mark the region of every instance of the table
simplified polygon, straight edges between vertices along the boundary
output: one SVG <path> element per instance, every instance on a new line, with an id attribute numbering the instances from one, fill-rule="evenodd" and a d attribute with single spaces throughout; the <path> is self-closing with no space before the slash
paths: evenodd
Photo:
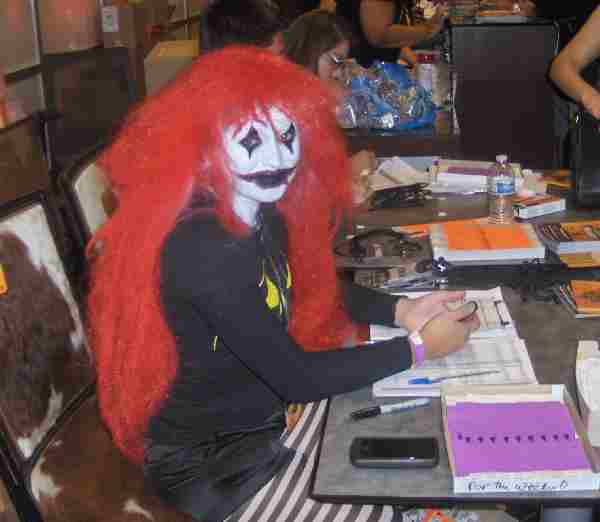
<path id="1" fill-rule="evenodd" d="M 440 399 L 434 399 L 433 406 L 396 415 L 382 416 L 357 422 L 349 421 L 349 413 L 374 403 L 370 388 L 335 397 L 330 401 L 328 414 L 312 485 L 312 494 L 318 500 L 332 502 L 419 504 L 440 506 L 458 503 L 541 503 L 548 506 L 584 506 L 600 502 L 600 491 L 582 492 L 477 495 L 457 494 L 452 493 L 452 480 L 443 438 Z M 520 335 L 527 344 L 534 369 L 541 384 L 565 384 L 572 397 L 576 400 L 574 368 L 578 340 L 599 338 L 600 326 L 596 320 L 575 320 L 564 307 L 553 303 L 525 302 L 512 290 L 505 288 L 503 292 Z M 348 453 L 351 442 L 357 436 L 392 436 L 435 436 L 440 443 L 441 455 L 439 466 L 431 470 L 368 470 L 355 468 L 350 464 Z M 442 206 L 452 214 L 444 218 L 485 216 L 485 196 L 469 196 L 471 204 L 465 205 L 465 196 L 448 196 L 444 199 L 428 201 L 424 208 L 396 211 L 386 211 L 384 216 L 375 216 L 382 211 L 368 213 L 369 222 L 378 221 L 378 225 L 411 222 L 425 222 Z M 570 209 L 547 217 L 554 221 L 570 219 L 587 219 L 598 216 L 598 211 Z M 377 403 L 396 402 L 395 398 L 377 399 Z M 359 223 L 365 214 L 357 216 Z"/>
<path id="2" fill-rule="evenodd" d="M 363 150 L 373 150 L 378 157 L 401 156 L 432 156 L 463 157 L 461 146 L 460 134 L 458 130 L 453 124 L 453 113 L 449 111 L 441 111 L 436 114 L 436 119 L 433 125 L 421 128 L 403 131 L 377 131 L 362 129 L 351 129 L 345 131 L 349 150 L 353 153 Z"/>
<path id="3" fill-rule="evenodd" d="M 488 215 L 487 202 L 487 195 L 483 193 L 474 194 L 448 195 L 436 194 L 421 207 L 410 207 L 399 210 L 393 209 L 370 211 L 364 206 L 357 209 L 353 218 L 353 227 L 385 227 L 403 225 L 441 222 L 450 220 L 482 218 Z M 600 211 L 594 211 L 583 209 L 577 210 L 570 195 L 566 193 L 567 207 L 566 211 L 527 220 L 528 223 L 546 223 L 570 220 L 588 219 L 592 216 L 600 217 Z M 569 171 L 561 170 L 546 169 L 541 171 L 544 180 L 552 182 L 554 176 L 562 176 Z M 427 167 L 419 166 L 421 170 Z"/>

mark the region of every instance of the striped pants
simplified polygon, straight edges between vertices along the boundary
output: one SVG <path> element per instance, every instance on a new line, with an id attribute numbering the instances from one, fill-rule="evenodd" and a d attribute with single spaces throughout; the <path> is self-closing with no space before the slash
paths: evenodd
<path id="1" fill-rule="evenodd" d="M 291 433 L 286 432 L 282 435 L 285 445 L 295 450 L 296 454 L 289 466 L 280 472 L 252 498 L 227 518 L 227 522 L 345 522 L 393 522 L 402 520 L 401 513 L 397 512 L 390 506 L 326 504 L 315 501 L 308 497 L 309 484 L 315 461 L 320 434 L 325 415 L 327 399 L 317 403 L 311 403 L 307 405 L 300 419 Z"/>

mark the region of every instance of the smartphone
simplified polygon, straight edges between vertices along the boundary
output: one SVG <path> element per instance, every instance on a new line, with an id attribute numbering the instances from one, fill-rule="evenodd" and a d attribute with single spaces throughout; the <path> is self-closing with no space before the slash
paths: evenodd
<path id="1" fill-rule="evenodd" d="M 352 442 L 350 449 L 350 459 L 352 464 L 357 467 L 374 468 L 426 468 L 435 467 L 439 460 L 439 451 L 437 439 L 432 437 L 414 438 L 388 437 L 357 437 Z"/>

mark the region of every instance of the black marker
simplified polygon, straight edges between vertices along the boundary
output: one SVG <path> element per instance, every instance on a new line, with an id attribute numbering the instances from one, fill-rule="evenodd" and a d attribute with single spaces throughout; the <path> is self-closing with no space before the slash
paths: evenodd
<path id="1" fill-rule="evenodd" d="M 392 404 L 390 404 L 370 407 L 358 410 L 351 413 L 350 416 L 353 420 L 357 420 L 408 410 L 429 405 L 432 400 L 428 398 L 421 398 Z"/>

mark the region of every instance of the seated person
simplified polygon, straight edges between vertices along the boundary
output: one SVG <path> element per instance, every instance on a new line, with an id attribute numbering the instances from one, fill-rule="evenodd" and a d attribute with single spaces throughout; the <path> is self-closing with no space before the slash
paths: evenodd
<path id="1" fill-rule="evenodd" d="M 587 66 L 600 57 L 600 7 L 597 7 L 587 21 L 574 37 L 553 61 L 550 71 L 550 77 L 561 90 L 596 118 L 600 118 L 600 93 L 597 85 L 591 85 L 582 76 L 582 72 Z"/>
<path id="2" fill-rule="evenodd" d="M 344 89 L 339 75 L 341 63 L 349 58 L 351 45 L 353 38 L 352 29 L 345 19 L 329 11 L 322 9 L 317 9 L 304 14 L 295 20 L 284 33 L 284 53 L 287 58 L 296 63 L 305 67 L 318 76 L 334 91 L 340 96 L 344 94 Z"/>
<path id="3" fill-rule="evenodd" d="M 266 48 L 278 54 L 282 53 L 283 47 L 282 31 L 286 27 L 277 5 L 269 0 L 213 0 L 202 15 L 200 23 L 201 52 L 205 52 L 219 49 L 231 44 L 246 45 L 253 45 Z"/>
<path id="4" fill-rule="evenodd" d="M 292 61 L 307 68 L 327 84 L 337 97 L 341 98 L 345 92 L 345 88 L 341 82 L 340 71 L 340 66 L 343 61 L 349 58 L 351 43 L 353 36 L 351 29 L 345 19 L 323 9 L 308 12 L 296 19 L 284 34 L 284 54 Z M 354 182 L 355 199 L 357 203 L 364 201 L 370 193 L 368 185 L 368 175 L 375 170 L 376 161 L 375 154 L 370 151 L 363 150 L 354 155 L 351 159 L 352 171 Z"/>
<path id="5" fill-rule="evenodd" d="M 320 0 L 274 0 L 274 2 L 278 4 L 282 18 L 286 20 L 289 23 L 293 22 L 296 18 L 309 11 L 320 7 Z"/>
<path id="6" fill-rule="evenodd" d="M 283 475 L 295 452 L 281 442 L 287 404 L 309 402 L 357 389 L 430 358 L 438 358 L 461 348 L 478 323 L 472 304 L 450 311 L 445 304 L 463 297 L 463 292 L 440 292 L 412 300 L 339 283 L 331 243 L 337 226 L 352 207 L 345 143 L 331 109 L 334 97 L 315 76 L 269 51 L 232 47 L 202 56 L 181 76 L 136 109 L 99 162 L 120 190 L 120 208 L 93 238 L 104 245 L 93 265 L 89 305 L 92 345 L 96 356 L 100 409 L 119 449 L 134 462 L 143 466 L 147 479 L 166 502 L 204 522 L 222 520 L 256 493 L 276 475 Z M 412 335 L 359 346 L 367 322 L 404 326 Z"/>
<path id="7" fill-rule="evenodd" d="M 444 22 L 445 10 L 439 8 L 435 15 L 426 22 L 419 24 L 410 23 L 412 4 L 409 0 L 337 0 L 336 14 L 342 16 L 352 24 L 352 28 L 357 37 L 357 41 L 352 50 L 352 55 L 363 67 L 369 67 L 374 60 L 394 62 L 398 59 L 400 53 L 409 61 L 414 60 L 414 55 L 410 53 L 409 48 L 426 40 L 431 39 L 441 32 Z"/>

